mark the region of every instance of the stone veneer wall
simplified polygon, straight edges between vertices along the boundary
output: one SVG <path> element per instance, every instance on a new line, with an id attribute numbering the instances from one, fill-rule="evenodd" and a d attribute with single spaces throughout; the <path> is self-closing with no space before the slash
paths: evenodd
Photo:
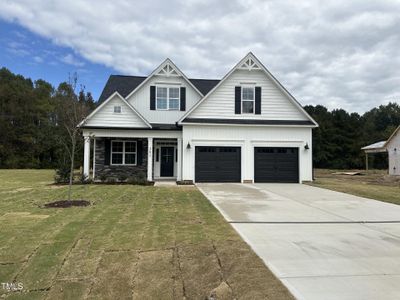
<path id="1" fill-rule="evenodd" d="M 148 145 L 147 139 L 136 139 L 132 138 L 128 139 L 122 139 L 128 141 L 142 141 L 142 149 L 137 149 L 138 160 L 138 164 L 135 166 L 113 165 L 105 165 L 105 143 L 106 139 L 114 140 L 110 138 L 96 138 L 95 161 L 95 181 L 100 180 L 101 177 L 105 176 L 108 178 L 114 178 L 118 180 L 118 177 L 122 175 L 127 177 L 144 176 L 144 178 L 147 178 L 147 151 Z M 141 164 L 139 161 L 139 151 L 141 151 Z"/>

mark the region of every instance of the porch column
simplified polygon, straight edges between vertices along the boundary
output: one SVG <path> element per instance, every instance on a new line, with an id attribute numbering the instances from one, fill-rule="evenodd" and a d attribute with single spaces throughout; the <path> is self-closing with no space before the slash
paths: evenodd
<path id="1" fill-rule="evenodd" d="M 153 169 L 153 139 L 152 137 L 148 137 L 148 145 L 147 162 L 147 179 L 148 181 L 152 181 L 153 179 L 152 173 Z"/>
<path id="2" fill-rule="evenodd" d="M 84 159 L 83 170 L 83 174 L 87 179 L 89 176 L 90 156 L 90 138 L 89 136 L 85 136 L 84 139 Z"/>
<path id="3" fill-rule="evenodd" d="M 93 159 L 92 174 L 92 180 L 96 179 L 95 178 L 95 164 L 96 158 L 95 160 L 96 150 L 96 138 L 93 138 Z"/>
<path id="4" fill-rule="evenodd" d="M 179 138 L 177 140 L 177 181 L 181 181 L 182 179 L 182 140 L 183 139 Z"/>

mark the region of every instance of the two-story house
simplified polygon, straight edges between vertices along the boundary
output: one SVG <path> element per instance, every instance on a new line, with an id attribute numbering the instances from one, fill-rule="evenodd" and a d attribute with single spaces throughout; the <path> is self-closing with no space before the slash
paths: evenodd
<path id="1" fill-rule="evenodd" d="M 220 80 L 196 79 L 189 78 L 168 58 L 147 77 L 133 76 L 110 76 L 100 98 L 98 107 L 79 125 L 82 129 L 85 141 L 84 152 L 84 174 L 94 179 L 124 176 L 133 176 L 138 173 L 145 174 L 148 181 L 164 179 L 195 182 L 299 182 L 312 180 L 312 129 L 318 126 L 291 94 L 282 86 L 253 54 L 249 53 Z"/>

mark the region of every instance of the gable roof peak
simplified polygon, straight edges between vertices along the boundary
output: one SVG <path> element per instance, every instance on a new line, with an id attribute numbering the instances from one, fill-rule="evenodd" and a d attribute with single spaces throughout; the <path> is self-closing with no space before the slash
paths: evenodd
<path id="1" fill-rule="evenodd" d="M 261 63 L 255 55 L 251 52 L 249 52 L 245 57 L 240 60 L 236 67 L 236 69 L 249 70 L 249 71 L 254 70 L 260 70 L 262 69 L 262 65 Z"/>
<path id="2" fill-rule="evenodd" d="M 154 76 L 160 75 L 170 77 L 168 76 L 177 77 L 182 77 L 198 94 L 202 97 L 204 96 L 197 88 L 178 67 L 174 64 L 170 58 L 166 58 L 153 72 L 151 72 L 149 76 L 144 80 L 132 91 L 126 97 L 127 100 L 130 97 Z"/>

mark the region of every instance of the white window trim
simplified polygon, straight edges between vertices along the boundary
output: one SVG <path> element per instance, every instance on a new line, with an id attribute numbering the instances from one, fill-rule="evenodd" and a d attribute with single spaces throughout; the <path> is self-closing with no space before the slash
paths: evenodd
<path id="1" fill-rule="evenodd" d="M 117 140 L 113 140 L 111 141 L 110 150 L 110 165 L 119 165 L 136 166 L 137 164 L 137 150 L 138 152 L 137 145 L 137 141 L 133 141 Z M 126 164 L 125 161 L 125 154 L 135 154 L 135 163 L 133 164 Z M 122 163 L 120 164 L 116 164 L 112 162 L 112 159 L 113 153 L 118 154 L 122 154 Z M 134 152 L 126 152 L 125 149 L 125 144 L 126 142 L 133 143 L 135 143 L 135 147 L 136 151 Z M 115 142 L 121 142 L 123 143 L 122 152 L 113 152 L 113 143 Z"/>
<path id="2" fill-rule="evenodd" d="M 241 85 L 241 114 L 250 115 L 254 115 L 255 113 L 255 85 Z M 252 88 L 253 90 L 253 100 L 244 100 L 243 97 L 243 89 L 246 88 Z M 249 102 L 253 102 L 253 112 L 250 113 L 246 112 L 244 114 L 243 109 L 243 101 Z"/>
<path id="3" fill-rule="evenodd" d="M 156 85 L 156 110 L 163 111 L 180 111 L 180 105 L 181 91 L 180 87 L 178 87 L 175 85 Z M 158 103 L 157 98 L 158 88 L 167 88 L 167 108 L 165 109 L 158 108 Z M 177 88 L 178 90 L 178 98 L 172 98 L 178 100 L 178 107 L 175 109 L 171 109 L 170 106 L 170 98 L 169 96 L 170 88 Z"/>

